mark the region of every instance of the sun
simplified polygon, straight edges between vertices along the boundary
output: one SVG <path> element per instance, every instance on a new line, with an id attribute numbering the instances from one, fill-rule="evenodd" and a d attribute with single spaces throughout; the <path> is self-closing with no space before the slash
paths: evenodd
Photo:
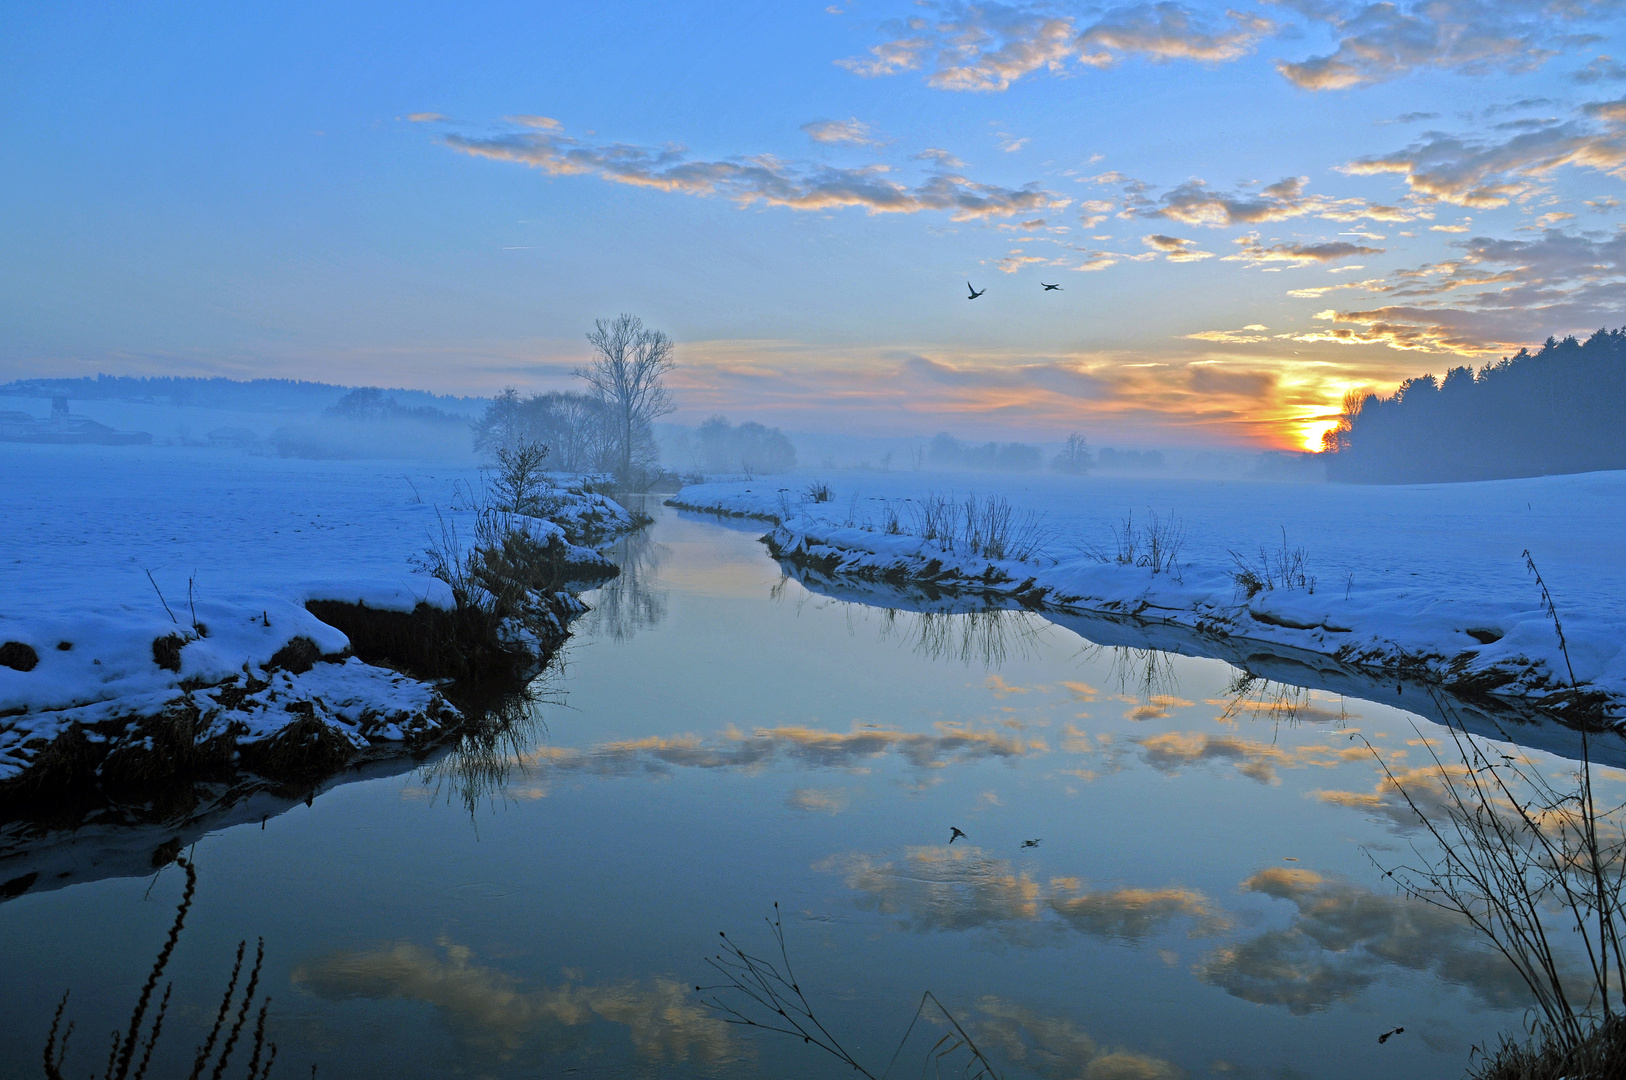
<path id="1" fill-rule="evenodd" d="M 1304 423 L 1300 428 L 1300 436 L 1303 450 L 1314 453 L 1322 452 L 1323 446 L 1323 435 L 1339 426 L 1337 416 L 1329 418 L 1325 417 L 1316 417 Z"/>

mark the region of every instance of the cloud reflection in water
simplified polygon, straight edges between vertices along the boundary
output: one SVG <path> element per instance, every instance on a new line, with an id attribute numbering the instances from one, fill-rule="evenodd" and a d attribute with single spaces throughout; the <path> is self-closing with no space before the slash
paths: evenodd
<path id="1" fill-rule="evenodd" d="M 401 999 L 430 1005 L 465 1053 L 507 1061 L 528 1047 L 549 1052 L 588 1050 L 602 1031 L 593 1031 L 595 1021 L 621 1026 L 637 1059 L 652 1062 L 671 1061 L 730 1062 L 740 1050 L 724 1023 L 686 998 L 687 987 L 669 979 L 593 983 L 573 981 L 527 991 L 515 977 L 474 961 L 471 950 L 441 938 L 438 952 L 405 941 L 368 950 L 336 952 L 296 968 L 290 979 L 295 985 L 327 1001 Z"/>

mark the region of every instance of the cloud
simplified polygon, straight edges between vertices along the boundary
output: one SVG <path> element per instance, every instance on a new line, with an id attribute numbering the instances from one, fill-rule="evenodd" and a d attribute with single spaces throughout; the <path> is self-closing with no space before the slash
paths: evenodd
<path id="1" fill-rule="evenodd" d="M 1241 330 L 1207 330 L 1184 335 L 1187 339 L 1218 342 L 1230 344 L 1251 344 L 1271 341 L 1269 335 L 1252 332 L 1248 327 Z"/>
<path id="2" fill-rule="evenodd" d="M 1138 942 L 1162 931 L 1177 920 L 1189 920 L 1192 935 L 1216 933 L 1229 922 L 1199 891 L 1179 886 L 1154 889 L 1132 887 L 1091 891 L 1078 878 L 1056 878 L 1044 884 L 1005 860 L 987 854 L 977 847 L 964 845 L 908 848 L 900 861 L 891 861 L 860 853 L 830 857 L 815 868 L 841 876 L 847 887 L 864 894 L 858 901 L 860 907 L 899 918 L 899 927 L 920 932 L 992 929 L 1013 940 L 1038 941 L 1038 936 L 1068 929 L 1106 940 Z"/>
<path id="3" fill-rule="evenodd" d="M 1435 69 L 1470 75 L 1523 72 L 1537 68 L 1577 39 L 1570 31 L 1573 24 L 1609 15 L 1612 5 L 1606 0 L 1591 3 L 1560 0 L 1532 3 L 1490 0 L 1432 0 L 1405 8 L 1394 2 L 1377 2 L 1349 9 L 1304 5 L 1299 10 L 1329 23 L 1340 37 L 1336 51 L 1299 62 L 1278 61 L 1275 68 L 1298 88 L 1315 91 L 1347 89 L 1390 80 L 1418 70 Z"/>
<path id="4" fill-rule="evenodd" d="M 1461 206 L 1495 208 L 1539 192 L 1538 180 L 1565 166 L 1597 170 L 1618 177 L 1626 174 L 1626 143 L 1619 126 L 1626 121 L 1626 100 L 1585 104 L 1581 110 L 1582 118 L 1521 132 L 1502 141 L 1468 138 L 1432 132 L 1402 151 L 1356 159 L 1342 169 L 1353 175 L 1402 174 L 1413 195 Z"/>
<path id="5" fill-rule="evenodd" d="M 1006 273 L 1015 273 L 1027 265 L 1042 265 L 1054 261 L 1046 258 L 1027 254 L 1025 250 L 1020 248 L 1011 250 L 1006 256 L 996 260 L 995 265 L 1002 271 Z"/>
<path id="6" fill-rule="evenodd" d="M 801 126 L 801 130 L 809 136 L 813 141 L 824 144 L 850 144 L 877 147 L 884 145 L 883 141 L 874 137 L 869 126 L 855 118 L 844 120 L 828 120 L 812 121 Z"/>
<path id="7" fill-rule="evenodd" d="M 742 207 L 759 204 L 803 211 L 823 211 L 857 206 L 872 214 L 891 213 L 947 212 L 954 221 L 984 220 L 1064 208 L 1072 201 L 1032 183 L 1018 189 L 979 183 L 956 174 L 938 173 L 911 187 L 892 178 L 886 165 L 846 168 L 786 161 L 767 155 L 716 160 L 694 160 L 680 147 L 651 148 L 627 144 L 602 144 L 570 137 L 551 118 L 515 117 L 521 129 L 490 135 L 448 134 L 443 141 L 454 150 L 472 156 L 527 165 L 553 176 L 589 175 L 612 182 L 701 197 L 720 196 Z"/>
<path id="8" fill-rule="evenodd" d="M 1626 80 L 1626 67 L 1615 61 L 1609 55 L 1600 55 L 1585 67 L 1573 73 L 1571 77 L 1577 82 L 1584 84 L 1591 84 L 1606 81 L 1619 81 Z"/>
<path id="9" fill-rule="evenodd" d="M 1172 1 L 1113 8 L 1088 26 L 1043 4 L 969 4 L 953 2 L 931 5 L 935 18 L 920 16 L 883 25 L 890 39 L 869 49 L 869 56 L 836 61 L 841 66 L 864 77 L 879 77 L 926 68 L 928 85 L 953 91 L 1004 91 L 1014 82 L 1040 70 L 1062 75 L 1078 68 L 1107 68 L 1130 55 L 1157 61 L 1181 59 L 1208 62 L 1231 61 L 1246 55 L 1260 38 L 1276 29 L 1269 19 L 1232 11 L 1214 19 Z"/>
<path id="10" fill-rule="evenodd" d="M 1612 15 L 1612 0 L 1431 0 L 1406 7 L 1398 3 L 1336 4 L 1300 0 L 1280 5 L 1304 22 L 1280 22 L 1256 14 L 1227 9 L 1223 16 L 1174 2 L 1146 3 L 1108 8 L 1093 23 L 1043 3 L 971 3 L 945 0 L 922 5 L 923 14 L 881 24 L 887 38 L 864 55 L 836 62 L 864 78 L 924 70 L 929 86 L 952 91 L 998 92 L 1035 73 L 1069 76 L 1084 70 L 1109 68 L 1132 56 L 1154 61 L 1234 62 L 1248 56 L 1269 36 L 1292 40 L 1329 25 L 1338 39 L 1334 51 L 1296 61 L 1277 59 L 1275 69 L 1294 86 L 1311 91 L 1347 89 L 1388 81 L 1419 70 L 1445 70 L 1473 76 L 1535 69 L 1565 49 L 1597 40 L 1584 26 Z"/>
<path id="11" fill-rule="evenodd" d="M 928 148 L 912 155 L 912 159 L 929 161 L 939 168 L 952 170 L 966 168 L 965 163 L 947 151 L 935 148 Z"/>
<path id="12" fill-rule="evenodd" d="M 1330 262 L 1350 257 L 1380 254 L 1386 249 L 1363 246 L 1344 241 L 1325 242 L 1313 244 L 1279 243 L 1267 247 L 1259 243 L 1256 237 L 1248 236 L 1233 240 L 1242 247 L 1239 252 L 1225 257 L 1223 261 L 1246 261 L 1251 263 L 1282 262 L 1301 264 Z"/>
<path id="13" fill-rule="evenodd" d="M 1111 439 L 1155 430 L 1169 444 L 1196 442 L 1287 446 L 1296 418 L 1335 406 L 1349 381 L 1380 386 L 1413 373 L 1402 358 L 1379 353 L 1354 355 L 1341 367 L 1291 354 L 1250 356 L 1246 371 L 1270 378 L 1232 379 L 1239 365 L 1204 363 L 1236 347 L 1172 338 L 1157 358 L 1138 353 L 1091 349 L 1045 356 L 1018 350 L 979 351 L 963 347 L 923 355 L 912 348 L 880 345 L 837 347 L 770 340 L 693 341 L 685 344 L 686 362 L 673 376 L 694 423 L 715 411 L 748 408 L 765 421 L 789 427 L 809 423 L 814 410 L 841 409 L 848 429 L 875 433 L 913 431 L 927 436 L 942 428 L 945 415 L 1018 433 L 1049 429 L 1058 438 L 1083 424 Z M 1090 258 L 1112 263 L 1128 258 L 1118 252 L 1091 252 Z M 1263 398 L 1251 392 L 1266 386 Z"/>
<path id="14" fill-rule="evenodd" d="M 1087 200 L 1079 203 L 1079 219 L 1084 228 L 1093 229 L 1106 219 L 1115 208 L 1115 204 L 1108 200 Z"/>
<path id="15" fill-rule="evenodd" d="M 1385 284 L 1384 279 L 1367 279 L 1359 282 L 1346 282 L 1330 286 L 1310 287 L 1293 290 L 1289 290 L 1286 295 L 1296 298 L 1312 299 L 1321 297 L 1330 292 L 1339 290 L 1356 289 L 1377 290 L 1383 288 Z"/>
<path id="16" fill-rule="evenodd" d="M 1194 248 L 1195 241 L 1160 234 L 1151 234 L 1142 237 L 1142 242 L 1147 246 L 1164 254 L 1167 261 L 1180 263 L 1198 261 L 1213 257 L 1214 253 Z"/>
<path id="17" fill-rule="evenodd" d="M 1461 252 L 1456 258 L 1392 274 L 1382 289 L 1391 298 L 1417 301 L 1356 310 L 1327 310 L 1315 317 L 1332 325 L 1294 339 L 1382 345 L 1403 350 L 1462 353 L 1472 355 L 1505 354 L 1549 333 L 1586 332 L 1615 319 L 1626 302 L 1626 233 L 1601 236 L 1546 228 L 1538 238 L 1508 241 L 1479 236 L 1453 245 Z"/>
<path id="18" fill-rule="evenodd" d="M 531 989 L 495 968 L 474 962 L 471 950 L 442 938 L 437 952 L 405 941 L 367 950 L 339 951 L 297 967 L 291 975 L 292 984 L 327 1001 L 359 999 L 415 1001 L 430 1005 L 459 1044 L 483 1057 L 506 1061 L 531 1046 L 553 1055 L 568 1051 L 589 1055 L 600 1049 L 588 1026 L 606 1021 L 624 1031 L 638 1060 L 647 1063 L 695 1061 L 722 1064 L 740 1056 L 727 1024 L 688 999 L 687 987 L 669 979 L 589 984 L 573 981 Z"/>
<path id="19" fill-rule="evenodd" d="M 1231 10 L 1225 12 L 1228 25 L 1214 26 L 1204 16 L 1177 3 L 1165 2 L 1113 9 L 1078 37 L 1081 48 L 1103 51 L 1081 57 L 1083 63 L 1102 67 L 1118 58 L 1113 54 L 1140 55 L 1156 60 L 1182 59 L 1209 62 L 1233 61 L 1247 55 L 1258 40 L 1278 29 L 1270 19 Z"/>
<path id="20" fill-rule="evenodd" d="M 1352 222 L 1366 218 L 1382 221 L 1407 221 L 1416 215 L 1398 207 L 1370 203 L 1358 198 L 1334 199 L 1304 193 L 1307 177 L 1289 177 L 1254 192 L 1225 192 L 1212 189 L 1201 179 L 1190 180 L 1174 188 L 1154 201 L 1148 200 L 1138 206 L 1126 206 L 1129 215 L 1172 219 L 1186 224 L 1219 227 L 1259 224 L 1308 216 L 1313 216 L 1341 222 Z"/>
<path id="21" fill-rule="evenodd" d="M 444 115 L 436 112 L 415 112 L 407 115 L 407 121 L 414 123 L 424 123 L 445 121 L 449 118 Z"/>
<path id="22" fill-rule="evenodd" d="M 1295 910 L 1290 926 L 1212 951 L 1195 969 L 1200 979 L 1241 999 L 1259 1004 L 1284 1006 L 1295 1015 L 1308 1014 L 1352 998 L 1394 969 L 1430 973 L 1445 982 L 1466 987 L 1489 1006 L 1515 1010 L 1528 1004 L 1528 991 L 1511 964 L 1483 944 L 1466 920 L 1429 904 L 1390 894 L 1381 894 L 1301 868 L 1270 868 L 1242 882 L 1243 890 L 1290 902 Z"/>

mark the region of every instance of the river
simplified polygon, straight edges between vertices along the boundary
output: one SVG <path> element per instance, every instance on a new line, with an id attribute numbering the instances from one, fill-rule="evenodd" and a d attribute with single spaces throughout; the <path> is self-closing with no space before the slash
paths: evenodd
<path id="1" fill-rule="evenodd" d="M 656 508 L 656 525 L 620 545 L 624 574 L 599 591 L 510 746 L 486 757 L 457 754 L 327 787 L 306 805 L 210 830 L 191 847 L 199 890 L 168 972 L 175 994 L 156 1061 L 184 1069 L 219 1003 L 239 940 L 264 938 L 268 1037 L 278 1044 L 276 1075 L 371 1076 L 848 1076 L 851 1069 L 807 1042 L 728 1024 L 706 999 L 747 1006 L 710 965 L 725 939 L 781 964 L 768 921 L 777 907 L 796 980 L 826 1031 L 879 1076 L 928 989 L 1008 1077 L 1435 1077 L 1461 1074 L 1471 1045 L 1520 1026 L 1525 998 L 1510 969 L 1451 918 L 1399 896 L 1383 871 L 1408 857 L 1416 822 L 1383 784 L 1376 753 L 1398 774 L 1426 765 L 1424 737 L 1444 741 L 1437 724 L 1387 705 L 1247 678 L 1223 661 L 1097 645 L 1031 612 L 905 613 L 810 592 L 767 557 L 753 527 Z M 108 1031 L 123 1024 L 173 916 L 183 879 L 174 866 L 152 877 L 114 876 L 30 892 L 0 905 L 0 1058 L 7 1076 L 38 1075 L 40 1049 L 62 991 L 77 1022 L 71 1071 L 100 1061 Z M 894 1071 L 917 1072 L 947 1026 L 936 1012 L 900 1052 Z"/>

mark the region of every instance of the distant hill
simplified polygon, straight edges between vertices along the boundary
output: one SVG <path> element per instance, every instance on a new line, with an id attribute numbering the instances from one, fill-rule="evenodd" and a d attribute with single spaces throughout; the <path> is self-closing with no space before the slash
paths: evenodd
<path id="1" fill-rule="evenodd" d="M 1449 369 L 1442 381 L 1430 374 L 1406 380 L 1392 396 L 1367 395 L 1347 397 L 1338 427 L 1324 439 L 1329 480 L 1360 483 L 1421 483 L 1496 479 L 1626 468 L 1626 330 L 1599 330 L 1583 343 L 1572 337 L 1549 339 L 1535 354 L 1526 350 L 1476 371 L 1466 365 Z"/>
<path id="2" fill-rule="evenodd" d="M 0 385 L 0 396 L 47 398 L 64 396 L 72 400 L 113 400 L 246 411 L 317 413 L 327 410 L 358 389 L 377 389 L 281 379 L 238 380 L 222 378 L 99 376 L 73 379 L 26 379 Z M 418 390 L 390 389 L 382 391 L 403 409 L 429 408 L 469 416 L 480 414 L 488 399 L 434 394 Z"/>

